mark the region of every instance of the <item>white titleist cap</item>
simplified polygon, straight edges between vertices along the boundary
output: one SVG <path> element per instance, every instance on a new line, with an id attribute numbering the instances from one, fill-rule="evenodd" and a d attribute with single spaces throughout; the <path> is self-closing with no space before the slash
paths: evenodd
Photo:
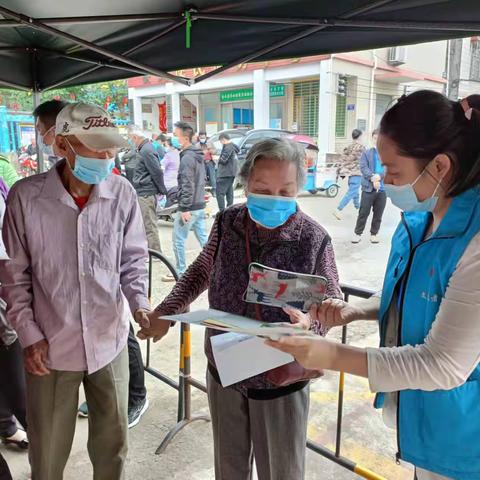
<path id="1" fill-rule="evenodd" d="M 118 129 L 113 123 L 107 112 L 103 109 L 93 104 L 81 103 L 74 103 L 66 106 L 57 116 L 55 130 L 56 135 L 67 136 L 73 135 L 83 144 L 88 148 L 92 150 L 106 150 L 106 149 L 127 147 L 128 143 L 119 133 Z"/>

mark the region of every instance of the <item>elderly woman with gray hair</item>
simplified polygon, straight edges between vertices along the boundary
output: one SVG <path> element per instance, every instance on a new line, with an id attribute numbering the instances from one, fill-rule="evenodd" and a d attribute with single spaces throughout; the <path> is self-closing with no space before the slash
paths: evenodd
<path id="1" fill-rule="evenodd" d="M 218 215 L 212 229 L 207 245 L 166 298 L 150 316 L 151 326 L 139 332 L 139 337 L 159 340 L 169 329 L 169 322 L 162 320 L 162 316 L 182 312 L 204 291 L 208 288 L 210 307 L 232 313 L 260 319 L 266 322 L 286 322 L 301 323 L 304 328 L 311 328 L 321 335 L 325 333 L 319 324 L 311 321 L 309 316 L 297 311 L 283 311 L 278 308 L 248 304 L 242 299 L 249 280 L 248 268 L 252 260 L 274 268 L 326 277 L 328 281 L 327 297 L 341 297 L 333 248 L 327 232 L 315 221 L 299 209 L 296 198 L 305 180 L 304 162 L 305 154 L 300 146 L 287 140 L 270 139 L 257 143 L 250 151 L 240 173 L 246 192 L 247 204 L 234 205 Z M 215 476 L 217 480 L 251 480 L 253 456 L 260 480 L 299 480 L 304 478 L 306 437 L 309 402 L 308 378 L 312 378 L 311 372 L 296 370 L 294 364 L 267 372 L 226 388 L 221 386 L 211 348 L 210 337 L 220 332 L 207 329 L 205 347 L 208 360 L 207 383 L 214 438 Z"/>

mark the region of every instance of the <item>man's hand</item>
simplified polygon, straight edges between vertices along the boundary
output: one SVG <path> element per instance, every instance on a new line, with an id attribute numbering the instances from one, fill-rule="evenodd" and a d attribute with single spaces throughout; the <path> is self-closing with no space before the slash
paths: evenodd
<path id="1" fill-rule="evenodd" d="M 171 326 L 171 322 L 167 320 L 162 320 L 161 317 L 162 313 L 157 311 L 153 311 L 148 314 L 149 323 L 149 327 L 144 327 L 137 333 L 137 337 L 143 340 L 153 338 L 153 342 L 157 342 L 167 334 Z"/>
<path id="2" fill-rule="evenodd" d="M 188 223 L 191 219 L 191 213 L 189 212 L 181 212 L 180 214 L 183 222 L 186 223 Z"/>
<path id="3" fill-rule="evenodd" d="M 149 328 L 150 326 L 150 321 L 148 315 L 150 312 L 143 309 L 137 309 L 134 315 L 134 318 L 135 322 L 139 324 L 142 328 Z"/>
<path id="4" fill-rule="evenodd" d="M 381 185 L 380 181 L 375 181 L 377 182 L 373 182 L 373 188 L 377 191 L 379 191 L 381 186 Z"/>
<path id="5" fill-rule="evenodd" d="M 48 342 L 46 340 L 42 340 L 38 342 L 29 346 L 24 349 L 24 360 L 25 368 L 27 372 L 33 375 L 42 376 L 48 375 L 50 372 L 47 367 L 48 350 L 49 348 Z"/>
<path id="6" fill-rule="evenodd" d="M 372 183 L 380 182 L 381 180 L 381 176 L 378 174 L 374 174 L 370 179 Z"/>

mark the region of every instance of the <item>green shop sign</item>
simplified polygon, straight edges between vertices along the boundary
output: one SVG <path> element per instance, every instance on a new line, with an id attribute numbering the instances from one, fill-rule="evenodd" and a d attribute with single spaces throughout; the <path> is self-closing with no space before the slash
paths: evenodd
<path id="1" fill-rule="evenodd" d="M 274 85 L 270 85 L 270 97 L 283 97 L 285 94 L 285 85 L 281 84 L 276 84 Z"/>
<path id="2" fill-rule="evenodd" d="M 233 102 L 238 101 L 253 100 L 253 88 L 244 88 L 242 89 L 223 91 L 220 92 L 220 102 Z M 281 84 L 276 84 L 274 85 L 270 85 L 270 97 L 281 97 L 285 95 L 285 85 Z"/>

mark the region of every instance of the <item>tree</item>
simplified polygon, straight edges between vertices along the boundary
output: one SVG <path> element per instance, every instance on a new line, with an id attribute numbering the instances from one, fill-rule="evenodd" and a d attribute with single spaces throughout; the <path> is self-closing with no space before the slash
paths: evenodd
<path id="1" fill-rule="evenodd" d="M 95 104 L 104 107 L 114 118 L 125 119 L 129 117 L 128 100 L 128 93 L 127 82 L 123 80 L 99 83 L 72 87 L 61 89 L 50 90 L 41 94 L 41 100 L 45 101 L 53 99 L 61 99 L 67 101 L 81 101 Z M 5 105 L 9 110 L 13 110 L 31 112 L 33 109 L 33 96 L 31 92 L 27 92 L 10 89 L 0 89 L 0 105 Z"/>

